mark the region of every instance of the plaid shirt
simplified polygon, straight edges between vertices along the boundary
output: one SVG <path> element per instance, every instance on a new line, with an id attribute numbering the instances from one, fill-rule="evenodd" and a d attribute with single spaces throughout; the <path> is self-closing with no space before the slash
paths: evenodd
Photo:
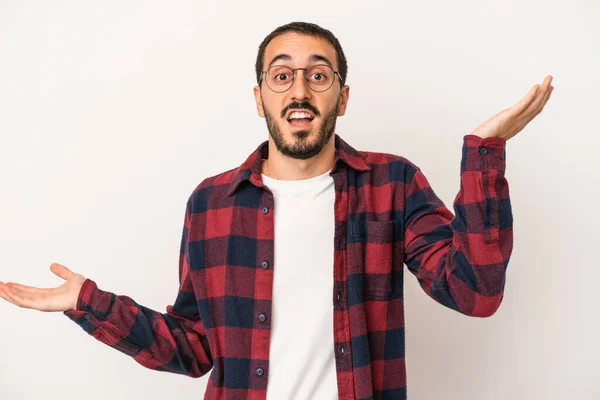
<path id="1" fill-rule="evenodd" d="M 335 187 L 334 283 L 331 294 L 334 317 L 334 349 L 339 399 L 406 399 L 405 332 L 403 293 L 404 263 L 417 279 L 425 293 L 440 304 L 469 316 L 489 317 L 497 310 L 503 298 L 506 268 L 512 249 L 512 214 L 505 171 L 505 140 L 467 135 L 463 137 L 460 189 L 454 201 L 455 216 L 435 194 L 421 170 L 406 158 L 386 153 L 357 151 L 335 134 L 336 158 L 331 173 Z M 179 288 L 174 303 L 161 313 L 142 306 L 129 297 L 101 290 L 90 278 L 82 286 L 76 308 L 64 313 L 94 338 L 130 356 L 138 363 L 150 369 L 198 377 L 211 372 L 203 399 L 265 399 L 268 381 L 273 275 L 278 266 L 274 261 L 274 214 L 276 210 L 272 193 L 262 184 L 261 159 L 269 156 L 266 140 L 237 168 L 206 179 L 197 186 L 187 201 L 179 261 Z"/>

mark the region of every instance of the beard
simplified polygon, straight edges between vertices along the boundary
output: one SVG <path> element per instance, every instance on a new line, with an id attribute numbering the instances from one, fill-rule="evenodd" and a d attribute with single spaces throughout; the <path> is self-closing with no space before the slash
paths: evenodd
<path id="1" fill-rule="evenodd" d="M 325 115 L 318 128 L 314 126 L 309 130 L 295 130 L 290 133 L 296 139 L 291 143 L 287 143 L 279 125 L 273 116 L 264 108 L 265 117 L 269 133 L 275 144 L 278 151 L 286 156 L 297 159 L 307 159 L 312 157 L 318 155 L 329 141 L 335 130 L 337 115 L 339 107 L 339 100 L 334 109 Z M 293 103 L 287 108 L 310 109 L 316 117 L 320 114 L 312 105 L 306 103 Z M 315 140 L 309 142 L 309 135 L 313 129 L 317 129 L 317 136 Z M 281 114 L 285 115 L 285 111 Z"/>

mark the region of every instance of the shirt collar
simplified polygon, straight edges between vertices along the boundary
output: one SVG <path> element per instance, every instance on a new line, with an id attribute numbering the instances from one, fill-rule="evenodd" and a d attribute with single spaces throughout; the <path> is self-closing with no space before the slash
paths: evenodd
<path id="1" fill-rule="evenodd" d="M 259 187 L 263 186 L 261 174 L 262 170 L 262 159 L 268 158 L 268 140 L 261 143 L 248 157 L 234 172 L 234 177 L 228 189 L 228 195 L 231 196 L 242 182 L 248 180 L 255 185 Z M 336 154 L 332 173 L 336 171 L 340 160 L 354 170 L 363 171 L 368 171 L 371 169 L 364 160 L 363 156 L 346 142 L 336 133 L 334 134 L 335 142 Z"/>

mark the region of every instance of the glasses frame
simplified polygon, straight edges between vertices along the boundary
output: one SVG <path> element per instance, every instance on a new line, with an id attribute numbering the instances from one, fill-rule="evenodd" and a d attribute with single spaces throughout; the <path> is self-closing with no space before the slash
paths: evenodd
<path id="1" fill-rule="evenodd" d="M 283 65 L 274 65 L 270 67 L 266 70 L 261 72 L 258 84 L 260 86 L 263 80 L 263 76 L 272 68 L 277 67 L 286 67 L 292 71 L 292 79 L 289 87 L 283 91 L 279 91 L 275 90 L 269 86 L 267 81 L 265 81 L 267 87 L 272 91 L 276 93 L 283 93 L 289 90 L 293 86 L 295 79 L 295 72 L 298 70 L 302 70 L 306 71 L 306 75 L 308 74 L 308 70 L 314 67 L 320 66 L 324 66 L 329 68 L 333 71 L 334 75 L 330 86 L 323 90 L 316 90 L 311 87 L 309 82 L 308 86 L 312 91 L 320 93 L 324 92 L 328 90 L 333 86 L 335 79 L 335 75 L 337 75 L 342 86 L 345 84 L 338 71 L 333 70 L 331 66 L 327 64 L 315 64 L 308 68 L 293 68 Z M 308 75 L 304 79 L 308 82 Z"/>

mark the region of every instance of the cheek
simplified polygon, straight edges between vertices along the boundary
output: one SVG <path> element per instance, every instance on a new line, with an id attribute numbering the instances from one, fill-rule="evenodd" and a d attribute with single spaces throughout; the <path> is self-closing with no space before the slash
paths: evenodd
<path id="1" fill-rule="evenodd" d="M 277 120 L 281 120 L 280 115 L 281 115 L 281 111 L 283 108 L 283 106 L 268 101 L 266 102 L 263 101 L 262 106 L 263 108 L 263 112 L 268 113 L 272 118 L 273 119 Z"/>
<path id="2" fill-rule="evenodd" d="M 321 112 L 321 120 L 325 119 L 331 116 L 336 114 L 336 109 L 339 106 L 338 99 L 332 99 L 332 100 L 328 105 L 327 109 L 320 110 Z"/>

